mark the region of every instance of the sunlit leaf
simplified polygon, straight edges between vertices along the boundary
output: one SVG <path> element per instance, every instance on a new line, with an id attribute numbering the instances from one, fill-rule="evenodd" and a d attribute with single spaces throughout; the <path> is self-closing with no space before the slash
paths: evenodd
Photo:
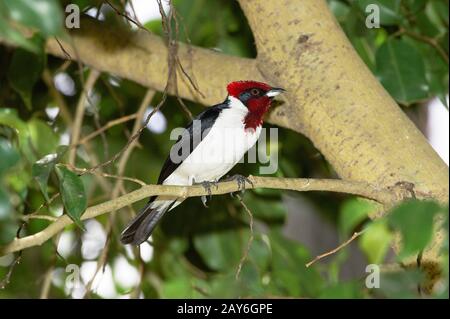
<path id="1" fill-rule="evenodd" d="M 188 279 L 186 278 L 178 278 L 180 279 L 176 279 L 169 281 L 165 282 L 163 288 L 162 293 L 162 297 L 165 298 L 179 298 L 182 296 L 189 297 L 192 293 L 192 287 Z"/>
<path id="2" fill-rule="evenodd" d="M 63 15 L 60 7 L 58 1 L 54 0 L 35 0 L 31 1 L 27 0 L 3 0 L 9 12 L 10 18 L 26 26 L 35 28 L 40 31 L 46 36 L 61 35 L 63 26 Z"/>
<path id="3" fill-rule="evenodd" d="M 9 21 L 9 11 L 6 7 L 5 3 L 2 1 L 0 1 L 0 37 L 4 39 L 7 42 L 12 44 L 23 48 L 35 53 L 39 53 L 40 49 L 39 45 L 28 38 L 13 26 Z"/>
<path id="4" fill-rule="evenodd" d="M 387 252 L 390 246 L 391 241 L 393 237 L 386 224 L 383 219 L 383 221 L 379 221 L 371 222 L 364 232 L 359 240 L 359 245 L 361 249 L 365 254 L 370 264 L 380 264 L 383 262 Z"/>
<path id="5" fill-rule="evenodd" d="M 348 200 L 343 203 L 339 217 L 339 227 L 342 234 L 346 236 L 350 235 L 355 229 L 358 225 L 368 218 L 370 212 L 372 212 L 376 209 L 375 205 L 368 201 L 357 198 L 353 198 Z"/>

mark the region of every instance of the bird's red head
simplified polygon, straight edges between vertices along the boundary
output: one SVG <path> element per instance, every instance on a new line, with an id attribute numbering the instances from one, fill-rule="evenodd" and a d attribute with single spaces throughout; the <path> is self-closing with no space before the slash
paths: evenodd
<path id="1" fill-rule="evenodd" d="M 244 123 L 246 129 L 255 129 L 262 124 L 264 115 L 268 110 L 274 97 L 284 91 L 284 89 L 271 87 L 271 86 L 265 83 L 254 81 L 238 81 L 228 84 L 227 89 L 229 95 L 239 100 L 246 106 L 249 112 L 245 118 Z"/>

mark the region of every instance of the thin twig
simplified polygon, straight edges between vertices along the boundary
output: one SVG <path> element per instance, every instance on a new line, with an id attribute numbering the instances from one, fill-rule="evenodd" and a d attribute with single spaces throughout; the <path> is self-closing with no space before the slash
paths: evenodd
<path id="1" fill-rule="evenodd" d="M 248 240 L 246 248 L 242 257 L 241 258 L 239 263 L 237 269 L 235 276 L 235 279 L 238 280 L 243 265 L 247 259 L 249 254 L 252 243 L 254 239 L 253 222 L 253 214 L 244 202 L 242 198 L 238 193 L 236 196 L 244 209 L 247 213 L 249 217 L 250 236 Z"/>
<path id="2" fill-rule="evenodd" d="M 324 258 L 333 254 L 334 254 L 348 245 L 357 238 L 364 232 L 364 230 L 362 231 L 353 233 L 353 235 L 346 241 L 334 249 L 322 254 L 317 256 L 311 261 L 306 264 L 307 269 L 309 267 L 316 262 Z"/>
<path id="3" fill-rule="evenodd" d="M 100 128 L 79 140 L 78 145 L 83 144 L 90 140 L 94 138 L 103 132 L 117 125 L 127 122 L 136 118 L 137 114 L 135 113 L 133 114 L 127 115 L 110 121 Z"/>
<path id="4" fill-rule="evenodd" d="M 449 62 L 449 57 L 446 51 L 442 47 L 436 39 L 420 34 L 414 32 L 403 28 L 401 28 L 390 36 L 395 37 L 397 37 L 403 35 L 405 35 L 422 42 L 429 45 L 434 48 L 443 59 L 448 66 Z"/>
<path id="5" fill-rule="evenodd" d="M 59 46 L 61 50 L 64 54 L 67 60 L 72 61 L 72 57 L 70 55 L 59 40 L 56 36 L 54 37 Z"/>
<path id="6" fill-rule="evenodd" d="M 158 104 L 147 117 L 144 123 L 136 133 L 132 135 L 124 147 L 110 159 L 89 169 L 89 171 L 93 171 L 101 167 L 103 167 L 115 162 L 140 135 L 148 124 L 151 118 L 164 104 L 167 98 L 169 88 L 172 84 L 176 89 L 176 69 L 175 58 L 177 54 L 178 43 L 173 37 L 171 23 L 171 13 L 169 13 L 169 17 L 166 16 L 161 1 L 157 0 L 162 19 L 163 30 L 168 48 L 168 77 L 161 101 Z M 121 13 L 106 0 L 105 1 L 119 14 L 128 17 L 128 16 Z M 130 20 L 139 25 L 139 21 Z"/>
<path id="7" fill-rule="evenodd" d="M 130 299 L 138 299 L 141 288 L 142 283 L 144 279 L 146 272 L 146 267 L 145 263 L 142 259 L 140 252 L 140 248 L 136 247 L 133 252 L 135 257 L 138 261 L 139 263 L 138 267 L 139 277 L 139 281 L 138 283 L 131 292 L 130 295 Z"/>
<path id="8" fill-rule="evenodd" d="M 59 113 L 66 126 L 71 126 L 72 124 L 72 120 L 70 112 L 68 107 L 63 98 L 59 92 L 54 86 L 53 77 L 49 70 L 47 68 L 42 72 L 42 77 L 49 90 L 50 95 L 52 96 L 59 108 Z"/>
<path id="9" fill-rule="evenodd" d="M 54 255 L 52 256 L 52 260 L 50 265 L 45 275 L 42 287 L 41 288 L 40 299 L 48 299 L 49 294 L 51 289 L 52 279 L 53 273 L 56 265 L 57 259 L 60 255 L 57 250 L 58 246 L 58 243 L 61 236 L 61 234 L 58 234 L 54 239 Z"/>
<path id="10" fill-rule="evenodd" d="M 28 221 L 31 219 L 35 219 L 44 220 L 52 221 L 53 222 L 57 220 L 58 218 L 53 216 L 45 215 L 41 215 L 37 214 L 35 215 L 25 215 L 21 216 L 21 218 L 22 220 L 27 222 Z"/>
<path id="11" fill-rule="evenodd" d="M 71 136 L 71 145 L 77 145 L 80 137 L 81 129 L 82 124 L 85 111 L 87 95 L 93 87 L 100 74 L 97 70 L 91 70 L 86 83 L 84 87 L 83 86 L 83 91 L 80 95 L 76 110 L 75 117 L 73 124 Z M 69 151 L 68 163 L 74 165 L 76 156 L 76 147 L 72 147 Z"/>
<path id="12" fill-rule="evenodd" d="M 100 74 L 97 70 L 92 69 L 84 86 L 79 98 L 76 110 L 75 117 L 72 128 L 71 141 L 71 145 L 76 146 L 80 137 L 82 124 L 83 122 L 86 106 L 86 101 L 89 101 L 88 93 L 92 90 Z M 55 254 L 55 258 L 48 270 L 45 277 L 43 285 L 41 291 L 41 299 L 46 299 L 48 296 L 50 290 L 53 270 L 56 262 L 56 252 Z M 69 165 L 74 165 L 76 160 L 76 147 L 72 147 L 69 151 L 69 155 L 68 162 Z M 60 236 L 55 237 L 55 246 L 57 247 Z"/>
<path id="13" fill-rule="evenodd" d="M 130 181 L 138 184 L 142 186 L 148 185 L 140 179 L 123 176 L 105 173 L 103 172 L 97 172 L 95 171 L 93 172 L 86 168 L 82 168 L 76 167 L 72 165 L 66 164 L 61 164 L 69 168 L 74 171 L 78 172 L 79 174 L 83 174 L 87 173 L 92 174 L 99 175 L 103 177 L 109 178 L 113 178 L 119 180 L 126 181 Z"/>
<path id="14" fill-rule="evenodd" d="M 14 269 L 20 262 L 22 257 L 22 251 L 19 251 L 18 255 L 17 256 L 13 261 L 9 267 L 9 269 L 7 273 L 4 278 L 0 282 L 0 289 L 5 289 L 6 287 L 10 282 L 11 277 Z"/>
<path id="15" fill-rule="evenodd" d="M 93 282 L 100 269 L 104 268 L 107 261 L 112 232 L 112 226 L 115 220 L 115 214 L 113 211 L 109 218 L 105 227 L 107 234 L 107 240 L 98 260 L 96 268 L 94 274 L 86 286 L 86 292 L 84 297 L 88 297 L 91 291 Z M 155 93 L 153 90 L 147 90 L 145 95 L 138 110 L 135 115 L 135 121 L 132 133 L 134 135 L 139 131 L 141 126 L 140 122 L 145 112 Z M 126 148 L 121 157 L 119 161 L 117 173 L 119 178 L 124 173 L 128 160 L 134 148 L 137 144 L 138 140 L 136 139 Z M 122 179 L 129 179 L 124 177 L 118 180 L 112 192 L 111 198 L 114 199 L 118 197 L 119 193 L 123 186 Z"/>
<path id="16" fill-rule="evenodd" d="M 86 173 L 89 173 L 95 170 L 108 165 L 116 161 L 126 150 L 140 135 L 147 126 L 151 118 L 162 106 L 167 98 L 167 90 L 163 91 L 163 96 L 161 100 L 155 108 L 149 113 L 144 122 L 144 123 L 137 132 L 138 133 L 133 134 L 122 149 L 113 156 L 113 157 L 106 161 L 96 165 L 87 170 Z"/>
<path id="17" fill-rule="evenodd" d="M 123 17 L 128 21 L 132 23 L 138 27 L 138 28 L 143 30 L 149 33 L 151 33 L 148 29 L 143 26 L 138 20 L 131 17 L 125 13 L 122 12 L 117 8 L 109 1 L 108 0 L 104 0 L 116 13 L 118 15 Z"/>
<path id="18" fill-rule="evenodd" d="M 404 34 L 413 38 L 417 40 L 425 43 L 433 47 L 443 59 L 448 66 L 449 63 L 449 57 L 445 50 L 443 49 L 435 39 L 407 30 L 404 30 Z"/>
<path id="19" fill-rule="evenodd" d="M 41 289 L 40 295 L 40 299 L 48 299 L 48 296 L 50 291 L 52 279 L 53 271 L 54 271 L 54 267 L 53 262 L 52 264 L 48 269 L 45 274 L 43 283 Z"/>
<path id="20" fill-rule="evenodd" d="M 22 216 L 22 220 L 27 221 L 30 219 L 44 219 L 51 220 L 55 217 L 47 215 L 38 215 L 38 213 L 42 208 L 46 207 L 48 208 L 53 201 L 58 197 L 59 197 L 60 193 L 59 192 L 52 195 L 48 202 L 44 200 L 44 202 L 33 212 Z M 40 217 L 35 217 L 38 216 Z M 55 220 L 57 219 L 56 217 Z"/>
<path id="21" fill-rule="evenodd" d="M 166 43 L 168 50 L 168 61 L 169 75 L 168 82 L 171 86 L 182 110 L 185 113 L 189 120 L 192 120 L 193 118 L 192 114 L 179 96 L 178 88 L 177 73 L 177 66 L 179 62 L 178 55 L 178 46 L 179 26 L 176 13 L 176 10 L 171 0 L 168 1 L 169 7 L 170 7 L 168 16 L 164 11 L 164 9 L 161 0 L 157 0 L 158 5 L 161 17 L 163 31 L 165 35 Z M 176 26 L 175 27 L 175 33 L 173 30 L 172 25 Z M 193 87 L 196 91 L 196 87 L 194 84 Z M 181 70 L 184 71 L 184 70 L 181 65 Z M 189 76 L 187 78 L 192 81 Z"/>

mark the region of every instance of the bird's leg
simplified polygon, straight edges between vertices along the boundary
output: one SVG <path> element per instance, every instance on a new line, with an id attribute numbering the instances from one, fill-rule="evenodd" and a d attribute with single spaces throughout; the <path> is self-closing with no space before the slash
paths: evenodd
<path id="1" fill-rule="evenodd" d="M 240 191 L 243 193 L 245 190 L 245 184 L 247 183 L 251 185 L 253 187 L 254 185 L 252 181 L 248 178 L 244 176 L 239 174 L 236 174 L 230 177 L 226 177 L 223 181 L 236 181 L 238 185 L 238 191 Z M 233 196 L 233 193 L 231 193 L 231 196 Z"/>
<path id="2" fill-rule="evenodd" d="M 204 207 L 208 208 L 207 203 L 208 198 L 206 197 L 208 196 L 209 198 L 210 199 L 212 195 L 211 186 L 216 186 L 214 187 L 218 188 L 217 181 L 211 181 L 213 182 L 208 181 L 198 182 L 198 183 L 193 180 L 193 184 L 198 185 L 202 185 L 205 190 L 207 191 L 208 195 L 204 195 L 201 196 L 201 200 Z"/>

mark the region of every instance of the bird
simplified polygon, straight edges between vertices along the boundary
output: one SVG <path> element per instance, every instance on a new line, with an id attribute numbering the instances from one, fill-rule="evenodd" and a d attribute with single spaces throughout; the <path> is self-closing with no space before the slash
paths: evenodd
<path id="1" fill-rule="evenodd" d="M 261 132 L 264 116 L 270 108 L 273 98 L 286 90 L 282 88 L 273 87 L 265 83 L 249 80 L 230 82 L 226 88 L 228 94 L 225 101 L 205 109 L 192 120 L 171 148 L 170 153 L 162 167 L 157 183 L 161 185 L 187 185 L 202 184 L 210 193 L 210 184 L 216 183 L 236 165 L 250 148 L 256 143 Z M 179 205 L 184 199 L 171 196 L 152 196 L 147 203 L 123 230 L 119 240 L 124 244 L 139 245 L 147 240 L 164 214 Z M 245 177 L 236 174 L 238 185 L 245 184 Z M 202 197 L 202 201 L 206 207 L 206 197 Z"/>

